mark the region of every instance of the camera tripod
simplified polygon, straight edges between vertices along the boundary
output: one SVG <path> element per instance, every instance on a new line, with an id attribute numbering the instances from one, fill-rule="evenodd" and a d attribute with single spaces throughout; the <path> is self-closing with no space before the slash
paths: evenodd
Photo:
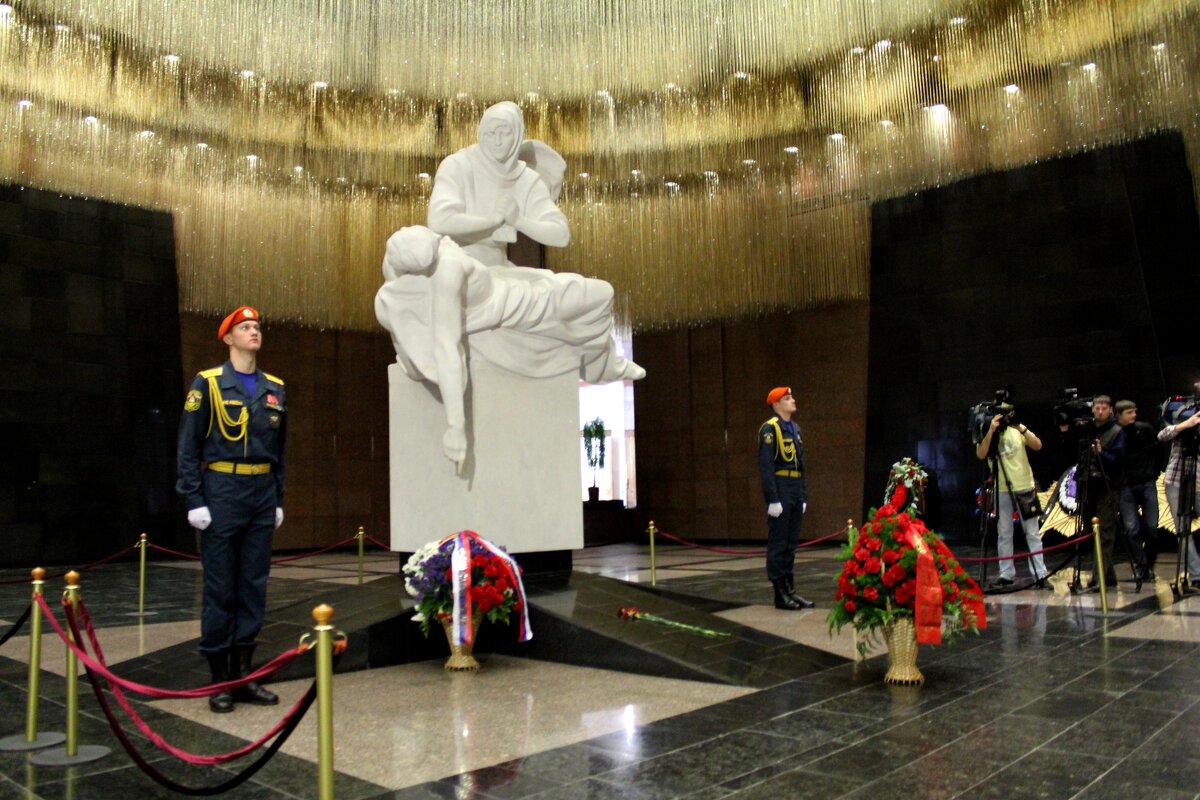
<path id="1" fill-rule="evenodd" d="M 1181 474 L 1178 500 L 1173 511 L 1176 525 L 1177 555 L 1175 579 L 1171 584 L 1172 592 L 1177 596 L 1182 596 L 1192 588 L 1188 573 L 1187 562 L 1189 538 L 1193 536 L 1191 529 L 1194 517 L 1196 493 L 1195 487 L 1197 454 L 1200 449 L 1200 437 L 1194 429 L 1186 431 L 1180 436 L 1181 456 Z"/>
<path id="2" fill-rule="evenodd" d="M 1085 590 L 1081 583 L 1080 576 L 1083 551 L 1080 545 L 1080 537 L 1086 532 L 1090 532 L 1091 513 L 1097 510 L 1090 506 L 1091 474 L 1094 466 L 1098 466 L 1108 492 L 1113 492 L 1109 478 L 1105 472 L 1103 462 L 1099 460 L 1093 449 L 1093 440 L 1089 438 L 1080 439 L 1078 461 L 1075 471 L 1077 508 L 1075 526 L 1075 543 L 1074 570 L 1070 585 L 1073 592 L 1079 592 L 1099 589 L 1099 580 L 1101 568 L 1107 572 L 1113 565 L 1100 562 L 1095 563 L 1090 586 Z M 1135 583 L 1135 591 L 1140 592 L 1142 585 L 1142 577 L 1132 552 L 1127 552 Z"/>

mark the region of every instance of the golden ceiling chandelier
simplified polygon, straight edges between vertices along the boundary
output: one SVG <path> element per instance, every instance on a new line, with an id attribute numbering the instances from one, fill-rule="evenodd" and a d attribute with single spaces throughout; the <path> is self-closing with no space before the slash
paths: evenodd
<path id="1" fill-rule="evenodd" d="M 570 169 L 561 204 L 574 229 L 570 247 L 548 253 L 551 266 L 606 278 L 617 288 L 622 319 L 641 330 L 867 297 L 871 201 L 1173 127 L 1183 132 L 1191 158 L 1197 142 L 1200 0 L 560 0 L 551 3 L 508 0 L 10 0 L 0 3 L 0 179 L 174 211 L 182 310 L 214 314 L 251 301 L 270 317 L 323 327 L 376 329 L 372 306 L 384 241 L 396 228 L 423 221 L 431 178 L 441 158 L 472 141 L 481 110 L 499 99 L 515 99 L 525 111 L 528 136 L 543 139 L 565 156 Z"/>

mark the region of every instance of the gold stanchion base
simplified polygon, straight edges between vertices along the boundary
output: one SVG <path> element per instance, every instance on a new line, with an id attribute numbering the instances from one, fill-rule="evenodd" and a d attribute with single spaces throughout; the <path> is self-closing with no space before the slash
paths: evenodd
<path id="1" fill-rule="evenodd" d="M 925 678 L 916 665 L 917 654 L 918 650 L 915 633 L 915 625 L 912 617 L 898 617 L 884 627 L 884 638 L 888 648 L 889 668 L 884 679 L 885 683 L 893 685 L 918 686 L 924 684 Z"/>
<path id="2" fill-rule="evenodd" d="M 65 748 L 58 748 L 37 753 L 29 758 L 29 762 L 41 766 L 69 766 L 98 760 L 111 753 L 111 749 L 105 746 L 87 745 L 79 745 L 75 755 L 68 755 Z"/>
<path id="3" fill-rule="evenodd" d="M 37 734 L 33 742 L 28 741 L 24 734 L 13 735 L 0 739 L 0 751 L 11 752 L 20 752 L 46 748 L 62 744 L 66 739 L 66 734 L 59 732 L 42 732 Z"/>

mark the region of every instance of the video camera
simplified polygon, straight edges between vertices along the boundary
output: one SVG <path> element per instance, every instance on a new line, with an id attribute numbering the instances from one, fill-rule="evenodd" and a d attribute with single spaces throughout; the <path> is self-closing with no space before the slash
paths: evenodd
<path id="1" fill-rule="evenodd" d="M 1175 425 L 1195 415 L 1200 408 L 1200 381 L 1193 385 L 1193 395 L 1189 396 L 1181 395 L 1173 395 L 1164 400 L 1160 407 L 1160 414 L 1163 425 Z"/>
<path id="2" fill-rule="evenodd" d="M 1080 397 L 1078 388 L 1073 387 L 1061 389 L 1059 402 L 1053 407 L 1054 422 L 1060 426 L 1077 427 L 1089 424 L 1093 422 L 1092 407 L 1093 397 Z"/>
<path id="3" fill-rule="evenodd" d="M 994 400 L 985 401 L 970 408 L 968 412 L 968 431 L 971 435 L 973 444 L 978 445 L 986 435 L 990 427 L 992 419 L 998 414 L 1004 415 L 998 430 L 1003 430 L 1013 416 L 1015 409 L 1011 402 L 1015 394 L 1013 387 L 1009 385 L 996 391 Z"/>

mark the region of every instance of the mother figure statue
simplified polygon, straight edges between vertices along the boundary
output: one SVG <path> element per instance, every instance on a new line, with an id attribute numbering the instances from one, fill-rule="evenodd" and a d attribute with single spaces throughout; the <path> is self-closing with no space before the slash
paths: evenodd
<path id="1" fill-rule="evenodd" d="M 478 126 L 479 142 L 448 156 L 436 170 L 426 226 L 405 227 L 389 238 L 383 263 L 385 283 L 376 296 L 376 317 L 391 334 L 399 362 L 409 377 L 438 384 L 448 426 L 443 438 L 443 453 L 461 470 L 467 451 L 464 399 L 468 381 L 467 351 L 511 372 L 531 378 L 547 378 L 575 372 L 592 384 L 645 377 L 645 370 L 616 353 L 612 310 L 613 290 L 609 283 L 575 274 L 517 266 L 508 261 L 507 248 L 519 232 L 546 246 L 566 247 L 571 236 L 567 220 L 556 205 L 566 165 L 560 155 L 539 140 L 525 140 L 523 115 L 517 104 L 506 101 L 487 108 Z"/>

